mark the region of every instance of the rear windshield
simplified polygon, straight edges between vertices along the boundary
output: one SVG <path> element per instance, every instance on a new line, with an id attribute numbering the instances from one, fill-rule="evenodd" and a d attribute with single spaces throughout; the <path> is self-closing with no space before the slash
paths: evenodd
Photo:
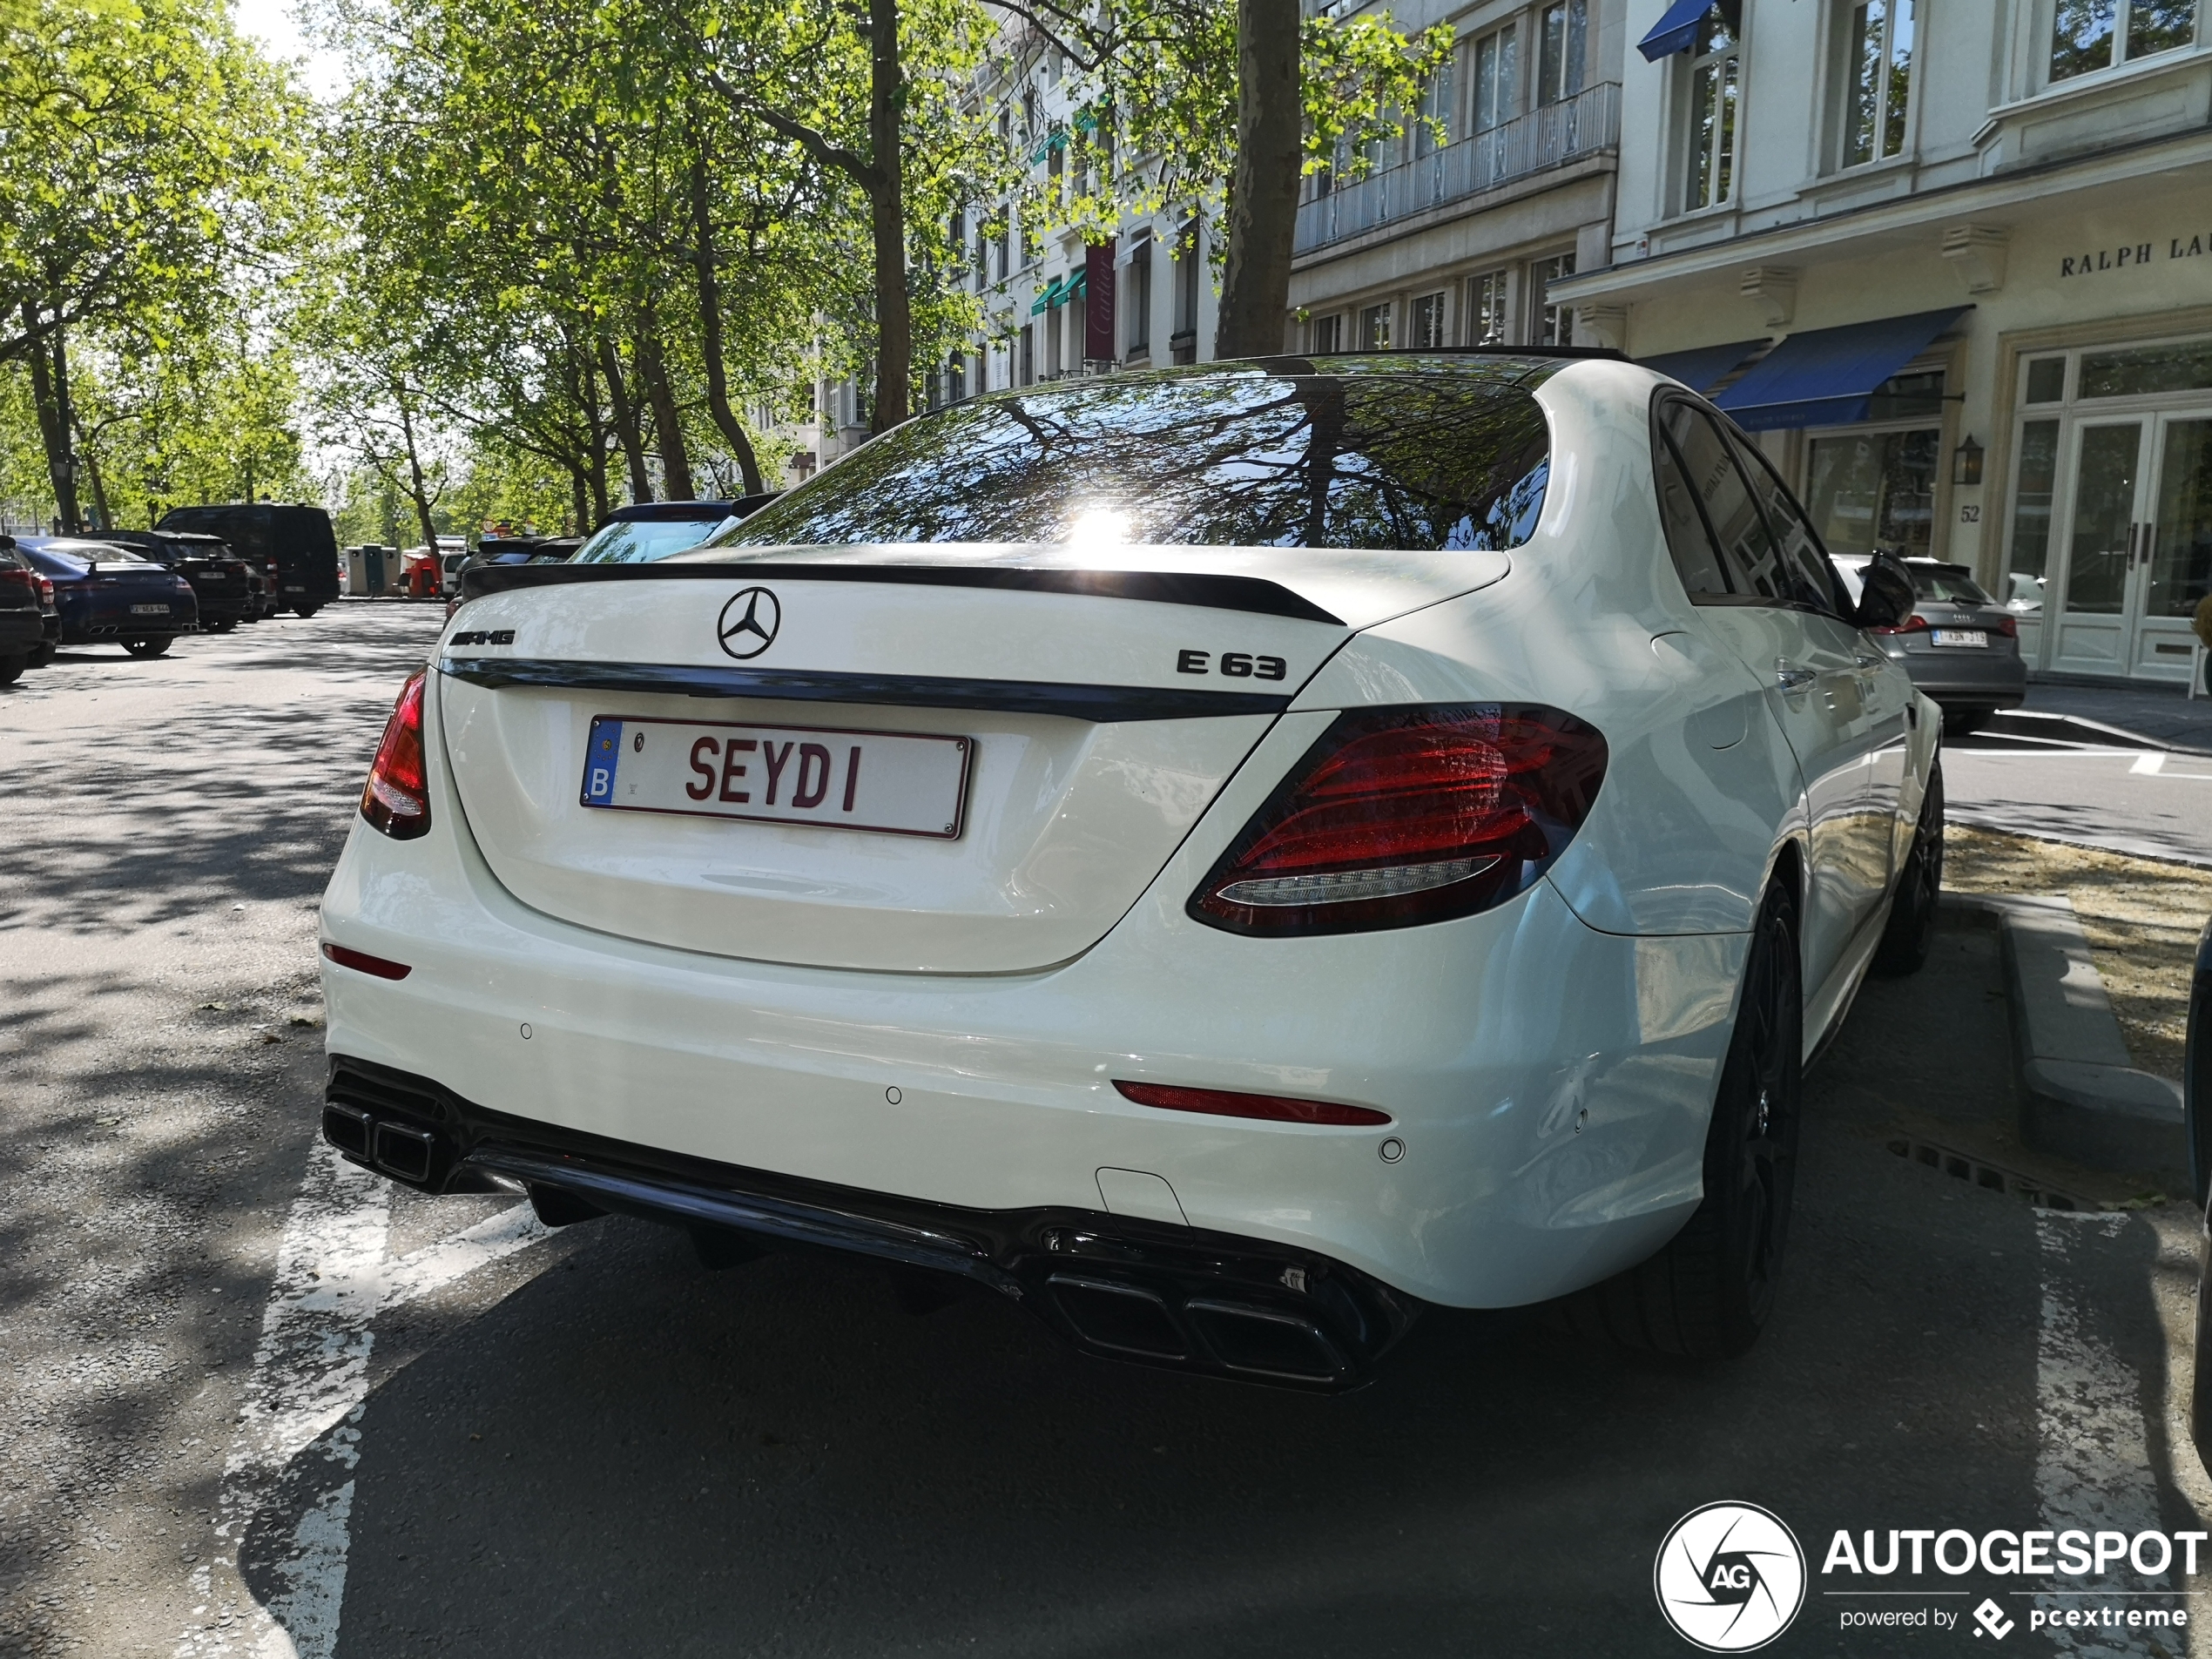
<path id="1" fill-rule="evenodd" d="M 1965 566 L 1914 563 L 1907 565 L 1919 599 L 1973 605 L 1989 605 L 1994 603 L 1987 593 L 1974 582 Z"/>
<path id="2" fill-rule="evenodd" d="M 604 525 L 577 550 L 571 562 L 587 563 L 654 562 L 701 544 L 725 518 L 718 516 L 711 520 L 675 520 L 619 521 Z"/>
<path id="3" fill-rule="evenodd" d="M 101 565 L 133 564 L 149 565 L 156 563 L 138 552 L 118 546 L 102 545 L 95 547 L 78 544 L 67 547 L 24 550 L 34 563 L 51 574 L 81 572 L 93 562 Z"/>
<path id="4" fill-rule="evenodd" d="M 1541 509 L 1548 472 L 1548 432 L 1532 391 L 1556 365 L 1506 359 L 1351 374 L 1244 372 L 1103 377 L 981 398 L 894 429 L 713 539 L 718 547 L 888 543 L 1064 543 L 1423 550 L 1504 549 L 1527 541 Z"/>

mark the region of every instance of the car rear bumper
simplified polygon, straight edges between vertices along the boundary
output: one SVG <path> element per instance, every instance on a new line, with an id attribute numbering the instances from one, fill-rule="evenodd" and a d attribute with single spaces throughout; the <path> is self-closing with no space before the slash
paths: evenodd
<path id="1" fill-rule="evenodd" d="M 341 1056 L 331 1061 L 324 1135 L 354 1161 L 427 1191 L 479 1190 L 499 1186 L 556 1190 L 593 1208 L 698 1229 L 725 1229 L 776 1244 L 826 1248 L 966 1278 L 1015 1301 L 1081 1348 L 1108 1357 L 1280 1385 L 1328 1390 L 1356 1386 L 1412 1322 L 1420 1305 L 1342 1264 L 1307 1252 L 1085 1210 L 983 1211 L 926 1203 L 690 1158 L 484 1110 L 422 1077 Z"/>
<path id="2" fill-rule="evenodd" d="M 37 610 L 0 610 L 0 657 L 26 653 L 37 647 L 44 637 L 44 620 Z"/>
<path id="3" fill-rule="evenodd" d="M 2025 699 L 2027 676 L 2024 660 L 2013 651 L 1952 647 L 1907 651 L 1897 658 L 1906 668 L 1916 688 L 1940 704 L 1953 703 L 2003 708 L 2015 707 Z"/>

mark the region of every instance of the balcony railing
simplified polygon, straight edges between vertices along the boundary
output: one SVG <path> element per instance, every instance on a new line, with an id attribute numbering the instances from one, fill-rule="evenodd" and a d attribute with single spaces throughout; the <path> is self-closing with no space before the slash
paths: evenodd
<path id="1" fill-rule="evenodd" d="M 1406 163 L 1370 175 L 1299 206 L 1293 252 L 1301 254 L 1445 202 L 1483 193 L 1521 179 L 1618 146 L 1620 128 L 1620 84 L 1602 82 L 1568 99 L 1547 105 Z"/>

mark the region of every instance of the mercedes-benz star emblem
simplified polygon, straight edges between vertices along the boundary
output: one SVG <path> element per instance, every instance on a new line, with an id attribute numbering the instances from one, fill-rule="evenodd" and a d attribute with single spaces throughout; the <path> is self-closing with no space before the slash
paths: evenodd
<path id="1" fill-rule="evenodd" d="M 775 595 L 768 589 L 758 586 L 743 590 L 730 599 L 720 612 L 717 632 L 721 649 L 736 659 L 750 659 L 765 651 L 775 639 L 780 625 L 780 605 Z"/>

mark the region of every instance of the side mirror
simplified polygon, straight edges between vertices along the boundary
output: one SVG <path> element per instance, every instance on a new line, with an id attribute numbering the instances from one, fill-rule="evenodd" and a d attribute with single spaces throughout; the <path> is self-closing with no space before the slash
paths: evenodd
<path id="1" fill-rule="evenodd" d="M 1883 551 L 1876 553 L 1863 571 L 1861 593 L 1852 621 L 1862 629 L 1897 628 L 1912 614 L 1919 599 L 1909 573 L 1895 555 Z"/>

